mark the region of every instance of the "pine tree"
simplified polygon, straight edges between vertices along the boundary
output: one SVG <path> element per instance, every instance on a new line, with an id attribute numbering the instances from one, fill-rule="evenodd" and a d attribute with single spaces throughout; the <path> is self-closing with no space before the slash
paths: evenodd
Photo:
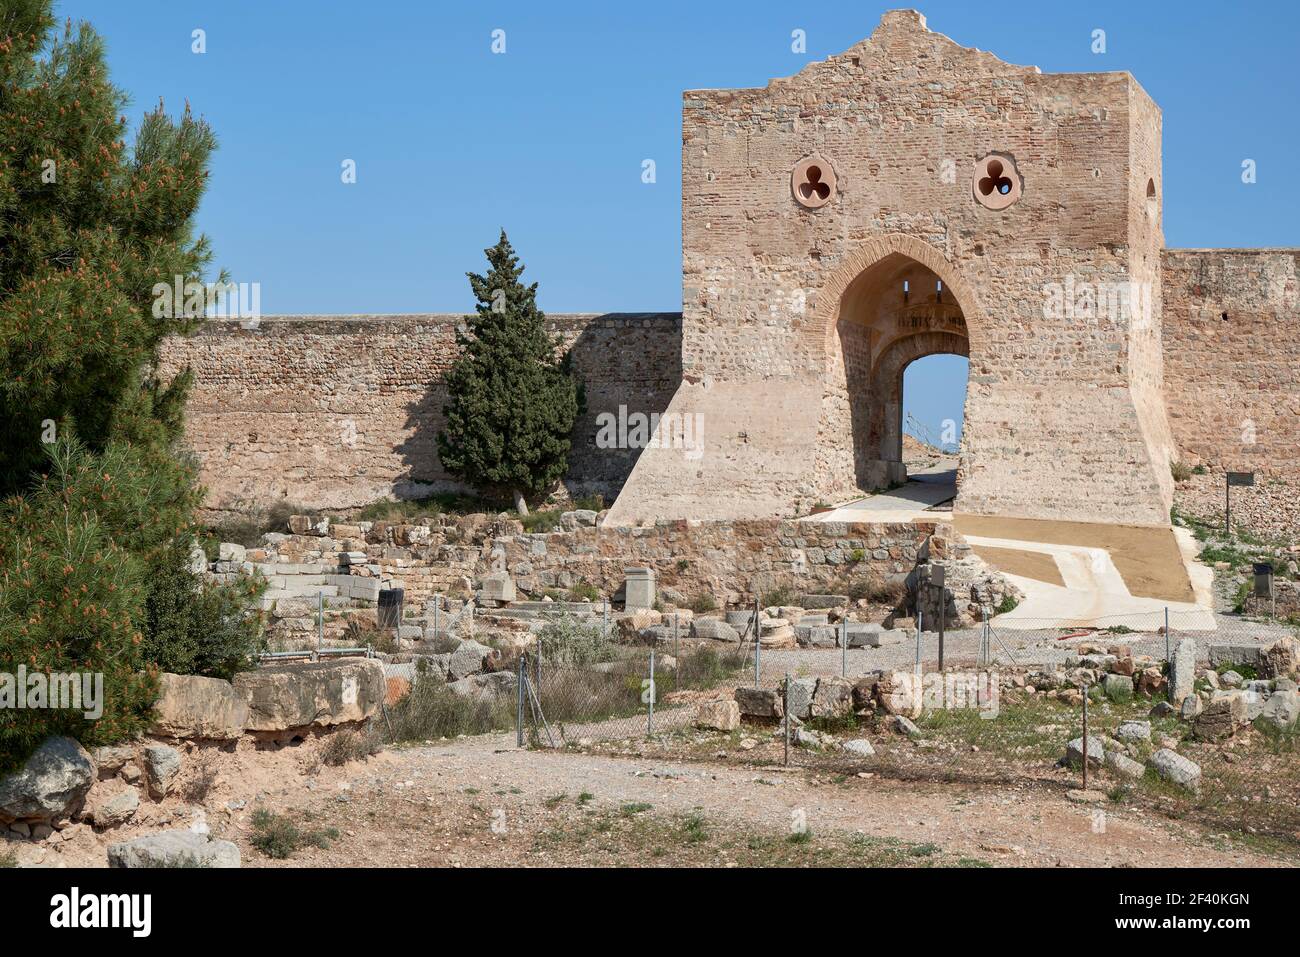
<path id="1" fill-rule="evenodd" d="M 567 472 L 572 430 L 578 416 L 585 410 L 585 395 L 571 368 L 571 356 L 545 332 L 545 317 L 536 304 L 537 284 L 525 285 L 519 281 L 524 271 L 503 229 L 498 243 L 485 251 L 490 267 L 486 275 L 467 273 L 478 306 L 456 338 L 461 352 L 446 380 L 450 401 L 444 408 L 446 427 L 437 437 L 441 462 L 449 472 L 492 498 L 511 494 L 521 513 L 527 514 L 525 495 L 540 496 L 550 491 Z"/>
<path id="2" fill-rule="evenodd" d="M 14 761 L 46 731 L 62 729 L 90 741 L 131 732 L 149 709 L 149 674 L 174 664 L 175 656 L 163 634 L 196 634 L 195 615 L 225 615 L 215 633 L 239 647 L 183 654 L 195 670 L 221 671 L 256 647 L 247 598 L 222 585 L 217 595 L 188 570 L 200 499 L 195 463 L 179 448 L 189 373 L 164 382 L 154 373 L 164 337 L 191 331 L 199 319 L 177 305 L 159 309 L 154 287 L 200 280 L 212 257 L 206 238 L 193 234 L 193 219 L 206 185 L 215 138 L 209 126 L 186 110 L 175 123 L 159 106 L 144 116 L 130 150 L 126 144 L 125 95 L 109 83 L 102 41 L 86 23 L 56 31 L 51 0 L 5 0 L 0 6 L 0 499 L 0 673 L 17 668 L 102 671 L 108 684 L 104 716 L 89 727 L 65 714 L 22 712 L 0 716 L 0 757 Z M 194 602 L 162 601 L 161 588 L 174 592 L 180 574 Z"/>

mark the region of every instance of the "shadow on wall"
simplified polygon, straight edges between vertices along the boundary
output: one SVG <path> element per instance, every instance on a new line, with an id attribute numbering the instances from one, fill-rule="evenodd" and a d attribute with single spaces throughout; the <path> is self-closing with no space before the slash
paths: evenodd
<path id="1" fill-rule="evenodd" d="M 547 316 L 548 331 L 572 351 L 575 372 L 586 389 L 587 410 L 574 427 L 568 474 L 563 482 L 570 498 L 600 494 L 608 505 L 617 496 L 641 453 L 641 447 L 630 447 L 627 438 L 635 439 L 635 429 L 616 428 L 613 448 L 597 442 L 604 413 L 616 423 L 636 422 L 634 416 L 654 417 L 664 412 L 682 380 L 682 325 L 680 313 L 611 313 Z M 393 495 L 399 499 L 414 499 L 441 492 L 471 491 L 442 469 L 435 440 L 445 423 L 444 407 L 449 402 L 444 378 L 451 361 L 407 409 L 407 438 L 395 447 L 404 467 L 404 475 L 394 483 Z"/>

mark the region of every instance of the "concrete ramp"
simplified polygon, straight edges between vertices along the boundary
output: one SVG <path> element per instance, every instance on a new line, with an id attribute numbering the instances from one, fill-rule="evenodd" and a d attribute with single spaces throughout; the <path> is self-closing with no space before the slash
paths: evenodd
<path id="1" fill-rule="evenodd" d="M 796 500 L 813 501 L 817 430 L 822 401 L 821 385 L 786 378 L 760 381 L 681 383 L 648 446 L 643 450 L 605 521 L 606 526 L 637 525 L 661 519 L 721 520 L 789 516 Z M 692 417 L 689 429 L 681 424 L 686 416 Z M 692 448 L 680 440 L 690 435 Z"/>

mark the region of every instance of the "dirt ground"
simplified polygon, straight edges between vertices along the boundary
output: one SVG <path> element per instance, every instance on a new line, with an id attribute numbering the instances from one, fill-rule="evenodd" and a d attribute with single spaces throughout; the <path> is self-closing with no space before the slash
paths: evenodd
<path id="1" fill-rule="evenodd" d="M 447 743 L 398 749 L 268 790 L 213 825 L 214 833 L 239 843 L 245 866 L 753 866 L 1270 866 L 1293 863 L 1259 848 L 1136 808 L 1107 809 L 1100 829 L 1092 805 L 1072 804 L 1062 792 L 1023 786 L 913 784 L 862 775 L 833 776 L 806 769 L 583 753 L 518 750 L 510 735 L 489 735 Z M 286 816 L 303 828 L 326 828 L 336 835 L 327 847 L 306 847 L 284 860 L 272 860 L 252 845 L 251 813 L 256 805 Z"/>
<path id="2" fill-rule="evenodd" d="M 1106 549 L 1132 595 L 1183 603 L 1195 602 L 1195 596 L 1173 530 L 1169 528 L 981 516 L 959 514 L 954 516 L 955 529 L 963 535 Z M 1012 569 L 1003 569 L 1013 574 L 1020 574 Z M 997 561 L 989 560 L 997 568 Z"/>
<path id="3" fill-rule="evenodd" d="M 971 546 L 974 553 L 989 564 L 1003 572 L 1063 587 L 1065 583 L 1054 558 L 1046 553 L 987 546 Z"/>

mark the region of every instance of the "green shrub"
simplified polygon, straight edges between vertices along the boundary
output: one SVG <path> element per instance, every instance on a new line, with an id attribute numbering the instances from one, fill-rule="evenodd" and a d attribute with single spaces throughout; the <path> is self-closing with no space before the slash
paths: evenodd
<path id="1" fill-rule="evenodd" d="M 1182 483 L 1188 481 L 1193 473 L 1193 469 L 1184 463 L 1171 461 L 1170 467 L 1172 476 L 1176 483 Z"/>
<path id="2" fill-rule="evenodd" d="M 353 761 L 363 760 L 382 750 L 382 741 L 372 725 L 361 732 L 350 729 L 339 731 L 330 735 L 321 750 L 321 762 L 329 766 L 341 766 Z"/>
<path id="3" fill-rule="evenodd" d="M 793 605 L 799 598 L 797 591 L 789 585 L 780 585 L 762 594 L 761 601 L 764 608 Z"/>
<path id="4" fill-rule="evenodd" d="M 256 603 L 267 583 L 259 577 L 242 578 L 233 584 L 198 581 L 188 568 L 188 554 L 173 545 L 163 553 L 153 575 L 146 603 L 146 625 L 142 647 L 143 657 L 163 671 L 229 679 L 236 673 L 254 667 L 257 655 L 266 648 L 263 617 Z"/>
<path id="5" fill-rule="evenodd" d="M 265 855 L 275 859 L 286 859 L 303 847 L 312 846 L 328 850 L 332 841 L 338 838 L 339 832 L 334 828 L 303 830 L 287 817 L 260 808 L 255 810 L 252 819 L 253 832 L 249 842 Z"/>
<path id="6" fill-rule="evenodd" d="M 549 619 L 538 632 L 542 658 L 545 665 L 581 666 L 612 661 L 616 655 L 617 648 L 612 638 L 603 635 L 601 626 L 570 615 Z"/>
<path id="7" fill-rule="evenodd" d="M 686 606 L 695 613 L 700 614 L 711 612 L 717 609 L 718 605 L 716 600 L 712 594 L 705 592 L 701 592 L 693 597 Z"/>
<path id="8" fill-rule="evenodd" d="M 581 581 L 570 588 L 568 592 L 568 600 L 574 602 L 580 602 L 584 601 L 593 602 L 597 602 L 601 601 L 602 597 L 598 589 L 593 585 L 585 581 Z"/>
<path id="9" fill-rule="evenodd" d="M 1019 600 L 1012 595 L 1006 594 L 995 609 L 995 614 L 1005 614 L 1010 612 L 1018 606 Z"/>
<path id="10" fill-rule="evenodd" d="M 388 708 L 388 719 L 381 728 L 390 742 L 416 741 L 477 734 L 514 727 L 516 698 L 507 696 L 493 700 L 464 697 L 449 689 L 442 678 L 427 670 L 419 670 L 409 692 L 394 705 Z"/>
<path id="11" fill-rule="evenodd" d="M 561 513 L 558 509 L 539 509 L 519 518 L 526 533 L 542 533 L 552 531 L 559 526 Z"/>

